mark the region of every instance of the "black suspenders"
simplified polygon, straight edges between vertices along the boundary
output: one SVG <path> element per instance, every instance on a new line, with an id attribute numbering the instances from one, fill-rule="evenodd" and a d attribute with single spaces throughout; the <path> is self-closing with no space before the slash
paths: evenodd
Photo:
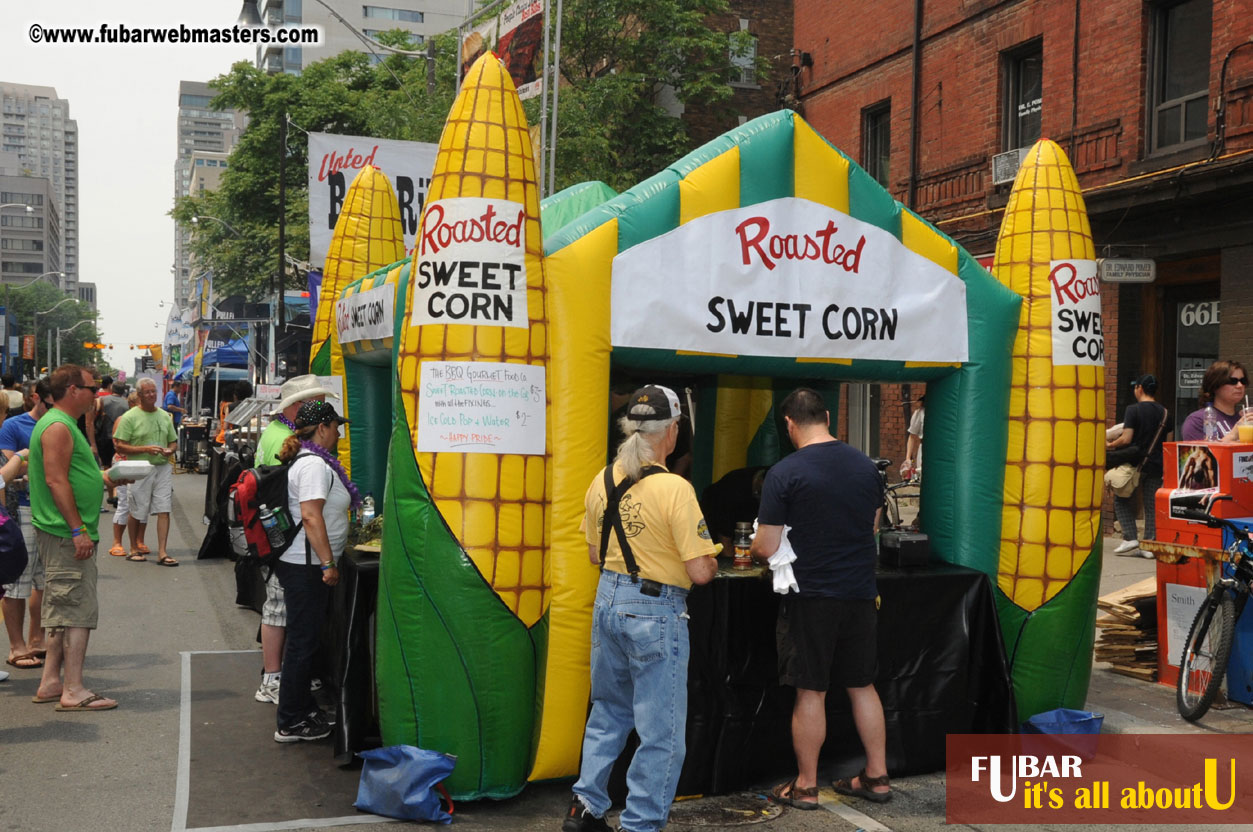
<path id="1" fill-rule="evenodd" d="M 604 480 L 607 501 L 601 531 L 599 550 L 599 560 L 603 571 L 609 541 L 608 528 L 612 526 L 624 558 L 625 564 L 633 582 L 638 582 L 639 568 L 627 539 L 619 509 L 621 500 L 632 485 L 639 481 L 626 478 L 615 486 L 612 477 L 612 465 L 605 467 Z M 658 473 L 664 473 L 666 469 L 656 466 L 644 466 L 639 479 Z"/>

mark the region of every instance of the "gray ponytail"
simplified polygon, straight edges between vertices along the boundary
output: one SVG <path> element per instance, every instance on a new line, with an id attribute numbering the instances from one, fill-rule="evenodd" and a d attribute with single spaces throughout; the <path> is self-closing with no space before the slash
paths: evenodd
<path id="1" fill-rule="evenodd" d="M 668 428 L 677 421 L 677 417 L 666 420 L 640 420 L 631 418 L 632 415 L 641 416 L 650 416 L 657 411 L 649 404 L 636 404 L 630 408 L 628 414 L 619 419 L 619 427 L 626 437 L 617 450 L 615 461 L 623 470 L 627 478 L 632 481 L 639 479 L 643 467 L 651 463 L 664 463 L 661 452 L 661 443 Z"/>

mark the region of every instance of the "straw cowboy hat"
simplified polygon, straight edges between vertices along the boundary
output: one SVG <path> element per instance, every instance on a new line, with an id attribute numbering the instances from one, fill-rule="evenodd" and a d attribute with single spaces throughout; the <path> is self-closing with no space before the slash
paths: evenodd
<path id="1" fill-rule="evenodd" d="M 280 387 L 281 399 L 272 412 L 280 412 L 297 403 L 320 395 L 338 398 L 336 393 L 320 385 L 317 376 L 309 374 L 291 378 Z"/>

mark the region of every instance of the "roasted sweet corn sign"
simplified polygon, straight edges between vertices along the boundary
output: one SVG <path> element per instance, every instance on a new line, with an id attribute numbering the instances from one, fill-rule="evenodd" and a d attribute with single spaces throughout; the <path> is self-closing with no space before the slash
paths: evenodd
<path id="1" fill-rule="evenodd" d="M 966 286 L 955 274 L 902 245 L 895 236 L 881 228 L 811 200 L 788 197 L 701 217 L 620 253 L 613 262 L 611 337 L 615 346 L 757 356 L 962 362 L 968 358 Z"/>

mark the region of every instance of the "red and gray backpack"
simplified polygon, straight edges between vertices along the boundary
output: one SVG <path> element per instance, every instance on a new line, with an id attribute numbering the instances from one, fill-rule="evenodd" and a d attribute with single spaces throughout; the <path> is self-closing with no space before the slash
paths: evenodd
<path id="1" fill-rule="evenodd" d="M 240 559 L 254 559 L 265 565 L 272 565 L 290 547 L 301 527 L 302 521 L 294 523 L 288 508 L 288 476 L 292 466 L 296 460 L 313 454 L 302 453 L 290 462 L 277 465 L 264 465 L 245 470 L 230 487 L 227 508 L 228 529 L 233 553 Z M 283 534 L 283 545 L 274 547 L 261 520 L 261 508 L 264 504 L 274 515 Z"/>

